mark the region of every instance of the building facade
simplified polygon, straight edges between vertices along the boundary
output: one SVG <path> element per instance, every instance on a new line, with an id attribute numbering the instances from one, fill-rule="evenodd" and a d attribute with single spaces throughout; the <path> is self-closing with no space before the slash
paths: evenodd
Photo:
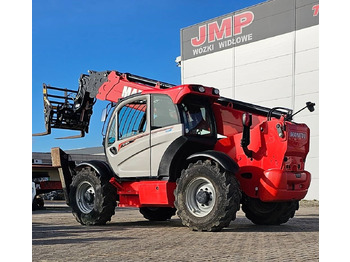
<path id="1" fill-rule="evenodd" d="M 182 84 L 202 84 L 219 88 L 222 96 L 270 107 L 282 106 L 296 111 L 304 106 L 307 101 L 316 102 L 316 110 L 311 113 L 305 110 L 295 116 L 294 121 L 306 123 L 311 129 L 310 151 L 306 163 L 306 169 L 312 173 L 312 181 L 306 199 L 319 199 L 319 112 L 318 108 L 319 94 L 319 1 L 311 0 L 271 0 L 181 29 L 181 76 Z"/>

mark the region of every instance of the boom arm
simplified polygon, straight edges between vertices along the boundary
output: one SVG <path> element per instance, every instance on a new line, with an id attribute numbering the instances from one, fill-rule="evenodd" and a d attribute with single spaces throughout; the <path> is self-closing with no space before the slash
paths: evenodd
<path id="1" fill-rule="evenodd" d="M 88 131 L 91 116 L 93 112 L 93 106 L 97 99 L 116 102 L 121 98 L 147 90 L 161 89 L 173 87 L 174 85 L 143 77 L 126 73 L 121 73 L 117 71 L 106 71 L 98 72 L 89 70 L 89 74 L 81 74 L 79 81 L 79 86 L 78 91 L 71 90 L 63 88 L 53 87 L 43 84 L 44 114 L 46 131 L 42 133 L 33 134 L 33 136 L 40 136 L 50 134 L 52 128 L 75 130 L 81 131 L 80 135 L 76 136 L 64 137 L 69 138 L 83 137 Z M 49 90 L 55 93 L 48 94 Z"/>

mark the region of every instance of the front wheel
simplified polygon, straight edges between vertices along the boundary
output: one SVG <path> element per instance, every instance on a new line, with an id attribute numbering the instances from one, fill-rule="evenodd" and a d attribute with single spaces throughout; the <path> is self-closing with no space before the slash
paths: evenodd
<path id="1" fill-rule="evenodd" d="M 181 176 L 178 180 L 175 192 L 175 206 L 178 212 L 177 213 L 183 224 L 196 231 L 219 231 L 224 227 L 229 225 L 230 221 L 235 219 L 236 213 L 239 209 L 241 194 L 238 183 L 233 174 L 220 170 L 219 166 L 208 160 L 203 162 L 199 160 L 195 164 L 191 163 L 187 169 L 183 170 Z"/>
<path id="2" fill-rule="evenodd" d="M 111 216 L 115 214 L 116 200 L 117 195 L 114 187 L 109 183 L 108 179 L 98 176 L 94 170 L 89 167 L 85 167 L 74 176 L 70 187 L 70 203 L 72 210 L 74 216 L 78 222 L 84 225 L 102 225 L 111 220 Z"/>

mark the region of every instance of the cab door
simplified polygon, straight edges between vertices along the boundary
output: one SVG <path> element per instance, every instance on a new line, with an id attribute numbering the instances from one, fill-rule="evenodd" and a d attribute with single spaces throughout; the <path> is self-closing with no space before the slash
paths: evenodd
<path id="1" fill-rule="evenodd" d="M 152 94 L 151 99 L 151 177 L 157 177 L 161 160 L 169 146 L 173 142 L 179 137 L 183 135 L 183 126 L 180 121 L 179 114 L 177 108 L 173 103 L 171 99 L 168 95 L 162 94 Z"/>
<path id="2" fill-rule="evenodd" d="M 115 173 L 120 177 L 150 177 L 150 161 L 150 95 L 141 95 L 123 101 L 117 105 L 110 119 L 105 140 L 105 151 L 108 162 Z"/>

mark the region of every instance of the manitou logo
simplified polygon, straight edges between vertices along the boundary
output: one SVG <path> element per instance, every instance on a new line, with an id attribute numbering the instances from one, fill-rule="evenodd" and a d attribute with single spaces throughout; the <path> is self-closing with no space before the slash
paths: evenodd
<path id="1" fill-rule="evenodd" d="M 290 132 L 289 135 L 291 138 L 304 139 L 306 139 L 306 134 L 302 132 Z"/>
<path id="2" fill-rule="evenodd" d="M 248 11 L 243 13 L 232 16 L 222 19 L 220 27 L 216 21 L 206 24 L 199 27 L 199 36 L 191 38 L 191 43 L 193 47 L 198 47 L 202 45 L 208 41 L 209 44 L 215 41 L 224 39 L 232 37 L 238 35 L 242 34 L 243 28 L 248 26 L 252 23 L 254 19 L 254 15 L 252 11 Z"/>
<path id="3" fill-rule="evenodd" d="M 141 93 L 142 91 L 143 90 L 138 90 L 138 89 L 126 86 L 124 86 L 123 89 L 121 97 L 126 97 L 137 93 Z"/>

